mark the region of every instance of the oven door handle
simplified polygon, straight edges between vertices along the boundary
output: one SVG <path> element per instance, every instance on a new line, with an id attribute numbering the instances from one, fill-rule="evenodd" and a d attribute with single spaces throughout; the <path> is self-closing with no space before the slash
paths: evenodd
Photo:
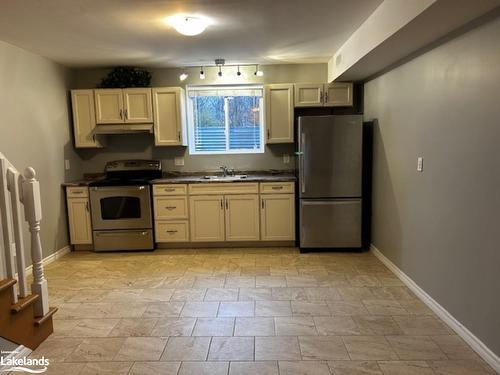
<path id="1" fill-rule="evenodd" d="M 138 191 L 145 190 L 146 188 L 146 186 L 122 186 L 120 187 L 92 187 L 91 190 L 94 191 L 119 191 L 121 192 L 126 189 L 127 190 L 140 190 Z"/>
<path id="2" fill-rule="evenodd" d="M 148 231 L 138 230 L 112 230 L 114 231 L 109 231 L 105 232 L 101 231 L 99 232 L 95 232 L 95 235 L 101 237 L 115 237 L 117 234 L 122 235 L 135 235 L 139 233 L 140 235 L 144 236 L 148 235 Z"/>

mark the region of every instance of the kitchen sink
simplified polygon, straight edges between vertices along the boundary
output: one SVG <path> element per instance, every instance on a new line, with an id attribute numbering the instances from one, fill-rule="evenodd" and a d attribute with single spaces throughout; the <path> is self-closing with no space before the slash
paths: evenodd
<path id="1" fill-rule="evenodd" d="M 207 175 L 203 177 L 204 180 L 221 181 L 232 181 L 245 179 L 249 176 L 245 175 L 229 175 L 225 176 L 213 175 Z"/>

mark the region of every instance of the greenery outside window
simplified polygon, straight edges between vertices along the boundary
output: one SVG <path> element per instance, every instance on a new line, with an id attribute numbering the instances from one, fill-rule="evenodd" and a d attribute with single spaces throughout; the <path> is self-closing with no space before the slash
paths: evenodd
<path id="1" fill-rule="evenodd" d="M 189 154 L 219 154 L 242 153 L 264 153 L 263 122 L 263 87 L 259 85 L 237 85 L 227 86 L 187 86 L 188 106 L 189 138 Z"/>

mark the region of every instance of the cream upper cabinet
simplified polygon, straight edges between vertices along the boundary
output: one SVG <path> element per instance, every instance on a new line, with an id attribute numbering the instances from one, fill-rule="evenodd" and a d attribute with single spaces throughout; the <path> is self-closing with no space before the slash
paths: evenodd
<path id="1" fill-rule="evenodd" d="M 334 83 L 324 85 L 324 106 L 334 107 L 339 106 L 353 106 L 353 84 L 350 82 L 332 82 Z"/>
<path id="2" fill-rule="evenodd" d="M 294 84 L 273 84 L 265 86 L 265 102 L 266 124 L 266 143 L 270 144 L 277 143 L 294 143 Z"/>
<path id="3" fill-rule="evenodd" d="M 263 194 L 260 196 L 261 200 L 261 239 L 271 241 L 286 241 L 295 240 L 295 198 L 294 194 Z"/>
<path id="4" fill-rule="evenodd" d="M 123 115 L 125 123 L 153 123 L 152 98 L 152 92 L 150 88 L 128 88 L 123 90 Z"/>
<path id="5" fill-rule="evenodd" d="M 205 196 L 202 195 L 198 196 L 191 196 L 189 200 L 190 215 L 191 242 L 213 242 L 224 241 L 224 197 L 221 195 L 215 195 Z"/>
<path id="6" fill-rule="evenodd" d="M 89 198 L 87 197 L 77 198 L 68 196 L 67 202 L 68 214 L 68 220 L 71 244 L 75 245 L 78 244 L 92 244 L 92 232 L 89 202 Z"/>
<path id="7" fill-rule="evenodd" d="M 96 114 L 96 122 L 99 124 L 111 124 L 124 123 L 123 96 L 123 89 L 94 89 Z"/>
<path id="8" fill-rule="evenodd" d="M 353 106 L 353 86 L 352 82 L 334 82 L 330 84 L 316 83 L 318 84 L 295 84 L 295 107 L 320 107 L 324 106 L 328 107 Z"/>
<path id="9" fill-rule="evenodd" d="M 187 146 L 186 124 L 185 91 L 179 87 L 164 87 L 162 88 L 155 88 L 152 90 L 153 96 L 154 128 L 156 146 Z"/>
<path id="10" fill-rule="evenodd" d="M 323 83 L 311 84 L 295 84 L 295 96 L 294 94 L 295 102 L 295 107 L 312 107 L 323 106 L 323 93 L 324 87 Z"/>
<path id="11" fill-rule="evenodd" d="M 96 138 L 93 132 L 96 126 L 95 108 L 94 101 L 94 95 L 93 90 L 71 90 L 72 109 L 75 145 L 76 148 L 93 148 L 102 147 L 101 143 Z"/>
<path id="12" fill-rule="evenodd" d="M 253 195 L 225 195 L 225 237 L 226 241 L 254 241 L 259 240 L 259 203 L 258 194 Z"/>

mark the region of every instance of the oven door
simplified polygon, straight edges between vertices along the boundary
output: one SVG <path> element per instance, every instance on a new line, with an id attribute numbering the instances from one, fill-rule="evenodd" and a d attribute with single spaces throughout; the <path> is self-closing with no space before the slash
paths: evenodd
<path id="1" fill-rule="evenodd" d="M 135 229 L 152 228 L 152 218 L 150 198 L 150 186 L 117 186 L 115 187 L 90 187 L 90 198 L 93 230 Z"/>

